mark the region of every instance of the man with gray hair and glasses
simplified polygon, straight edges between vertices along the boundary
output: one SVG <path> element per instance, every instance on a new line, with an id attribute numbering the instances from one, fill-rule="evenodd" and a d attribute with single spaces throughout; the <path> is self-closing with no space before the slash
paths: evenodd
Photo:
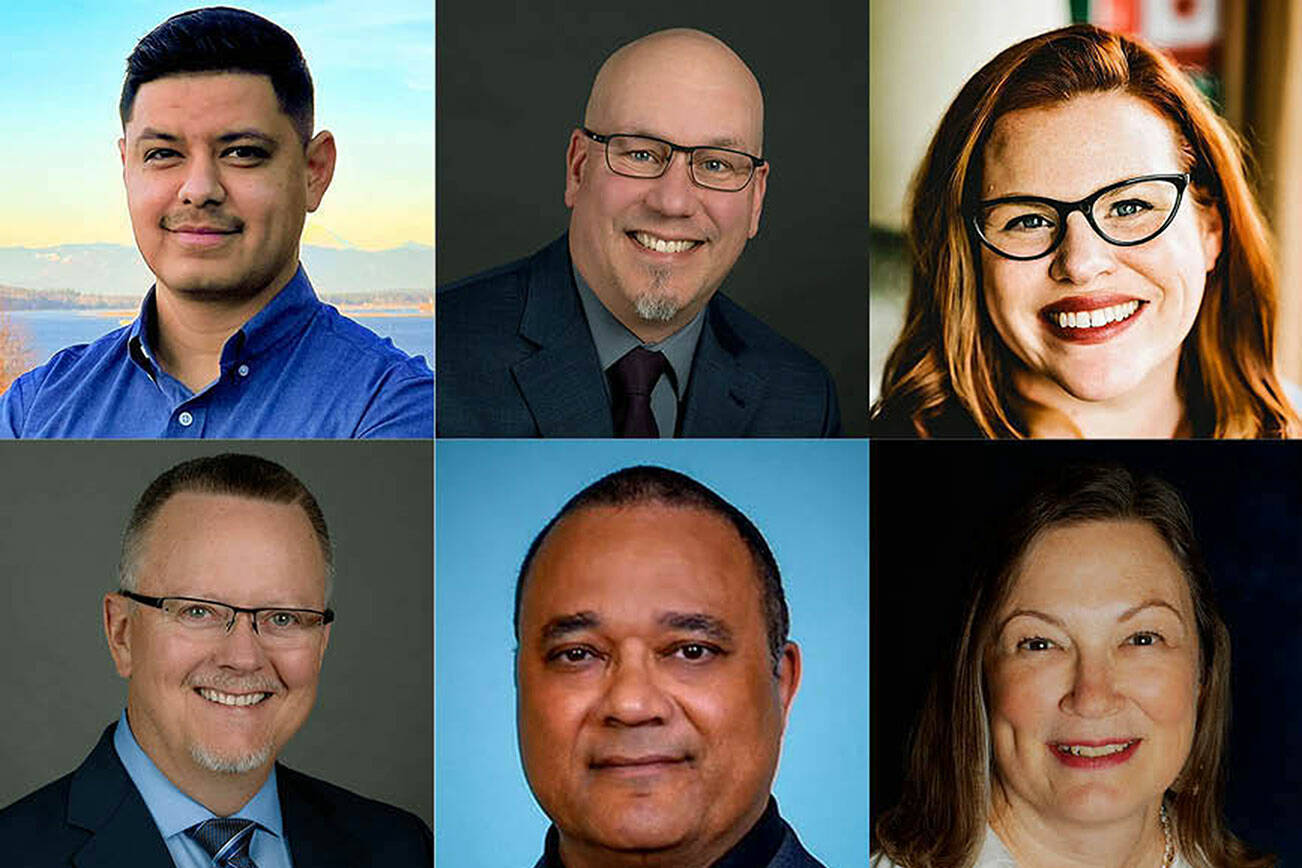
<path id="1" fill-rule="evenodd" d="M 436 307 L 437 435 L 441 437 L 822 437 L 841 433 L 836 388 L 824 365 L 717 292 L 759 226 L 770 165 L 763 155 L 763 97 L 757 79 L 739 56 L 717 38 L 698 30 L 670 29 L 649 34 L 618 49 L 603 63 L 593 83 L 583 121 L 571 131 L 566 158 L 565 204 L 571 209 L 568 233 L 531 257 L 449 286 L 438 294 Z"/>
<path id="2" fill-rule="evenodd" d="M 103 625 L 114 665 L 128 683 L 126 709 L 78 769 L 0 812 L 0 854 L 5 865 L 158 868 L 280 868 L 432 865 L 432 842 L 429 827 L 408 812 L 376 802 L 278 765 L 275 758 L 311 712 L 334 614 L 329 606 L 333 554 L 326 522 L 312 493 L 284 467 L 255 456 L 227 454 L 185 461 L 155 479 L 137 502 L 124 535 L 118 588 L 103 598 Z"/>

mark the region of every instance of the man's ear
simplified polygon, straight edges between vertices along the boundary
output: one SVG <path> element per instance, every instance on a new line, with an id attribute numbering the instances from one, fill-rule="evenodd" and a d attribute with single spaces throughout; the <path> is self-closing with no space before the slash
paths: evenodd
<path id="1" fill-rule="evenodd" d="M 332 179 L 336 161 L 336 145 L 332 133 L 322 130 L 307 145 L 305 154 L 307 174 L 307 189 L 306 210 L 311 213 L 317 209 Z"/>
<path id="2" fill-rule="evenodd" d="M 109 649 L 119 675 L 125 678 L 130 678 L 132 669 L 131 645 L 132 641 L 130 618 L 131 602 L 118 594 L 109 593 L 104 596 L 102 604 L 104 628 Z"/>
<path id="3" fill-rule="evenodd" d="M 783 650 L 778 669 L 777 678 L 777 687 L 783 711 L 783 718 L 784 730 L 796 694 L 798 690 L 802 672 L 802 661 L 799 646 L 793 642 L 788 642 Z"/>
<path id="4" fill-rule="evenodd" d="M 767 179 L 770 169 L 770 164 L 766 162 L 755 169 L 755 174 L 751 181 L 754 188 L 751 194 L 752 198 L 751 205 L 751 217 L 748 238 L 754 238 L 758 231 L 765 193 L 767 188 Z"/>
<path id="5" fill-rule="evenodd" d="M 566 182 L 564 200 L 567 207 L 573 208 L 575 203 L 578 192 L 584 177 L 584 172 L 590 150 L 588 146 L 590 140 L 582 131 L 576 128 L 572 133 L 566 156 Z"/>

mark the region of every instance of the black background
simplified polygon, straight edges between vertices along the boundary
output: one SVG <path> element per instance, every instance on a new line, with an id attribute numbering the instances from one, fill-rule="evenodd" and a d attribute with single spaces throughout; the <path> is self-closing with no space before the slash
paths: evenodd
<path id="1" fill-rule="evenodd" d="M 729 44 L 757 75 L 765 96 L 765 155 L 772 163 L 761 227 L 724 283 L 722 291 L 825 363 L 837 381 L 845 434 L 865 436 L 867 400 L 867 4 L 820 0 L 782 7 L 788 14 L 775 17 L 771 6 L 727 0 L 708 4 L 673 0 L 642 4 L 581 2 L 466 2 L 437 4 L 436 201 L 436 279 L 440 285 L 528 255 L 563 233 L 570 218 L 564 204 L 565 154 L 571 131 L 581 120 L 592 79 L 603 60 L 619 46 L 655 30 L 684 25 L 706 30 Z"/>
<path id="2" fill-rule="evenodd" d="M 1138 472 L 1155 474 L 1176 486 L 1188 502 L 1232 640 L 1232 709 L 1226 813 L 1232 830 L 1253 846 L 1273 850 L 1286 865 L 1302 862 L 1302 730 L 1298 716 L 1302 671 L 1302 448 L 1291 442 L 939 442 L 873 441 L 870 445 L 870 604 L 871 812 L 874 818 L 898 799 L 908 733 L 916 719 L 934 665 L 952 662 L 963 595 L 975 558 L 984 556 L 984 545 L 1033 484 L 1071 462 L 1102 460 L 1119 462 Z"/>

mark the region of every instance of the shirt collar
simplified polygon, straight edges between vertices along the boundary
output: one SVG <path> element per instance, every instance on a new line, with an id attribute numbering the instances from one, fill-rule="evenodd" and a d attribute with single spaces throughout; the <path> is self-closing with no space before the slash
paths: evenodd
<path id="1" fill-rule="evenodd" d="M 252 358 L 301 331 L 314 315 L 319 301 L 300 263 L 292 279 L 257 313 L 244 324 L 223 346 L 222 367 L 241 358 Z M 128 348 L 133 360 L 153 376 L 157 369 L 155 350 L 150 339 L 157 334 L 156 286 L 150 288 L 142 303 L 139 314 L 128 332 Z"/>
<path id="2" fill-rule="evenodd" d="M 215 814 L 183 792 L 164 775 L 139 745 L 132 734 L 125 710 L 121 714 L 114 736 L 114 747 L 127 772 L 143 799 L 163 837 L 170 838 L 203 821 L 215 818 Z M 283 826 L 274 764 L 271 772 L 263 785 L 250 801 L 230 816 L 255 821 L 264 829 L 278 836 L 283 836 Z"/>
<path id="3" fill-rule="evenodd" d="M 609 311 L 586 282 L 576 267 L 571 268 L 602 370 L 606 371 L 633 347 L 642 346 L 653 352 L 658 351 L 664 354 L 672 371 L 675 390 L 680 398 L 685 394 L 692 363 L 703 325 L 705 307 L 701 309 L 691 321 L 663 340 L 655 343 L 644 343 Z"/>

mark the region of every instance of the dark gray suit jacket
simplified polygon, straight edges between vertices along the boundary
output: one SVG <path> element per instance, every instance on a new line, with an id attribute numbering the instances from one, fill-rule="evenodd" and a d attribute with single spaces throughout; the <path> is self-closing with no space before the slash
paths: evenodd
<path id="1" fill-rule="evenodd" d="M 172 859 L 144 802 L 117 755 L 112 740 L 115 724 L 109 726 L 90 755 L 76 770 L 0 811 L 0 863 L 8 868 L 174 868 Z M 408 812 L 366 798 L 278 765 L 277 779 L 284 829 L 296 868 L 428 868 L 433 864 L 431 832 L 424 822 Z"/>
<path id="2" fill-rule="evenodd" d="M 438 437 L 611 437 L 614 432 L 612 413 L 596 351 L 574 282 L 566 234 L 533 256 L 445 287 L 436 296 L 436 425 Z M 840 414 L 834 382 L 823 364 L 718 293 L 710 300 L 679 419 L 679 437 L 822 437 L 840 434 Z"/>

